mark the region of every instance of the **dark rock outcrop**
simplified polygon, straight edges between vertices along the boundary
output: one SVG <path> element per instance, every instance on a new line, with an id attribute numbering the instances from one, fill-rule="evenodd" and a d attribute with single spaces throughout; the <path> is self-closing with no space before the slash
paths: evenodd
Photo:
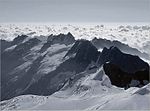
<path id="1" fill-rule="evenodd" d="M 112 63 L 105 63 L 103 66 L 104 70 L 106 74 L 110 79 L 112 84 L 119 87 L 124 87 L 126 89 L 130 87 L 141 87 L 147 84 L 148 82 L 149 84 L 149 70 L 145 69 L 137 71 L 133 73 L 126 72 L 124 71 L 118 66 Z"/>

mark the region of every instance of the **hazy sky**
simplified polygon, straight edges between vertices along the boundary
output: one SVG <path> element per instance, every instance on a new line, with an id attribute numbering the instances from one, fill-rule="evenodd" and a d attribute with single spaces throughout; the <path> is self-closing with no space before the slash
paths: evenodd
<path id="1" fill-rule="evenodd" d="M 98 22 L 150 22 L 150 0 L 0 0 L 0 21 L 1 23 L 6 22 L 69 22 Z"/>

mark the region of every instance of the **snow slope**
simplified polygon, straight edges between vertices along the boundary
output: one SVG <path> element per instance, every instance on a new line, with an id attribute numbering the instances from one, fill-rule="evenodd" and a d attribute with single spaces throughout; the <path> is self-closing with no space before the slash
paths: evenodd
<path id="1" fill-rule="evenodd" d="M 24 95 L 8 100 L 4 101 L 0 103 L 1 105 L 2 110 L 38 110 L 67 110 L 92 110 L 111 109 L 118 110 L 116 109 L 125 110 L 132 109 L 137 110 L 143 109 L 147 110 L 150 109 L 149 102 L 150 104 L 150 84 L 147 85 L 141 88 L 137 88 L 133 87 L 126 90 L 111 85 L 109 78 L 105 75 L 103 70 L 102 68 L 98 69 L 95 73 L 86 71 L 84 72 L 86 75 L 80 79 L 74 82 L 73 84 L 68 81 L 68 82 L 61 91 L 59 91 L 50 96 L 46 96 Z"/>

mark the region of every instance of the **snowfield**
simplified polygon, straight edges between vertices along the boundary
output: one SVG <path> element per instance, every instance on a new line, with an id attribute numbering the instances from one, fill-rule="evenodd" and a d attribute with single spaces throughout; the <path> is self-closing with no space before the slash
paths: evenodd
<path id="1" fill-rule="evenodd" d="M 24 95 L 10 99 L 10 100 L 3 101 L 0 103 L 2 110 L 54 110 L 103 110 L 120 110 L 132 110 L 130 109 L 137 110 L 149 110 L 150 108 L 150 84 L 147 85 L 141 88 L 137 88 L 133 87 L 127 90 L 111 85 L 109 78 L 105 75 L 103 70 L 101 67 L 100 69 L 96 71 L 97 72 L 91 74 L 91 72 L 85 71 L 86 76 L 80 79 L 71 85 L 72 84 L 68 82 L 61 90 L 55 93 L 50 96 L 42 96 L 28 95 Z"/>

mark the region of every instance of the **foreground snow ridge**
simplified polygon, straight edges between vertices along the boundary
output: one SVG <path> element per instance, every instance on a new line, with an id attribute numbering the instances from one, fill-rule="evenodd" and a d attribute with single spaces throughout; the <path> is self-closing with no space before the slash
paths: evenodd
<path id="1" fill-rule="evenodd" d="M 44 96 L 28 95 L 24 95 L 16 97 L 12 99 L 3 101 L 0 103 L 2 110 L 6 111 L 7 110 L 133 110 L 149 110 L 150 108 L 150 104 L 149 106 L 150 100 L 150 83 L 145 86 L 141 88 L 133 87 L 126 90 L 119 88 L 115 86 L 111 85 L 109 78 L 104 74 L 103 68 L 101 68 L 94 73 L 86 71 L 84 73 L 88 74 L 87 75 L 77 81 L 76 81 L 72 86 L 70 82 L 66 83 L 66 85 L 60 91 L 56 92 L 50 96 Z"/>

